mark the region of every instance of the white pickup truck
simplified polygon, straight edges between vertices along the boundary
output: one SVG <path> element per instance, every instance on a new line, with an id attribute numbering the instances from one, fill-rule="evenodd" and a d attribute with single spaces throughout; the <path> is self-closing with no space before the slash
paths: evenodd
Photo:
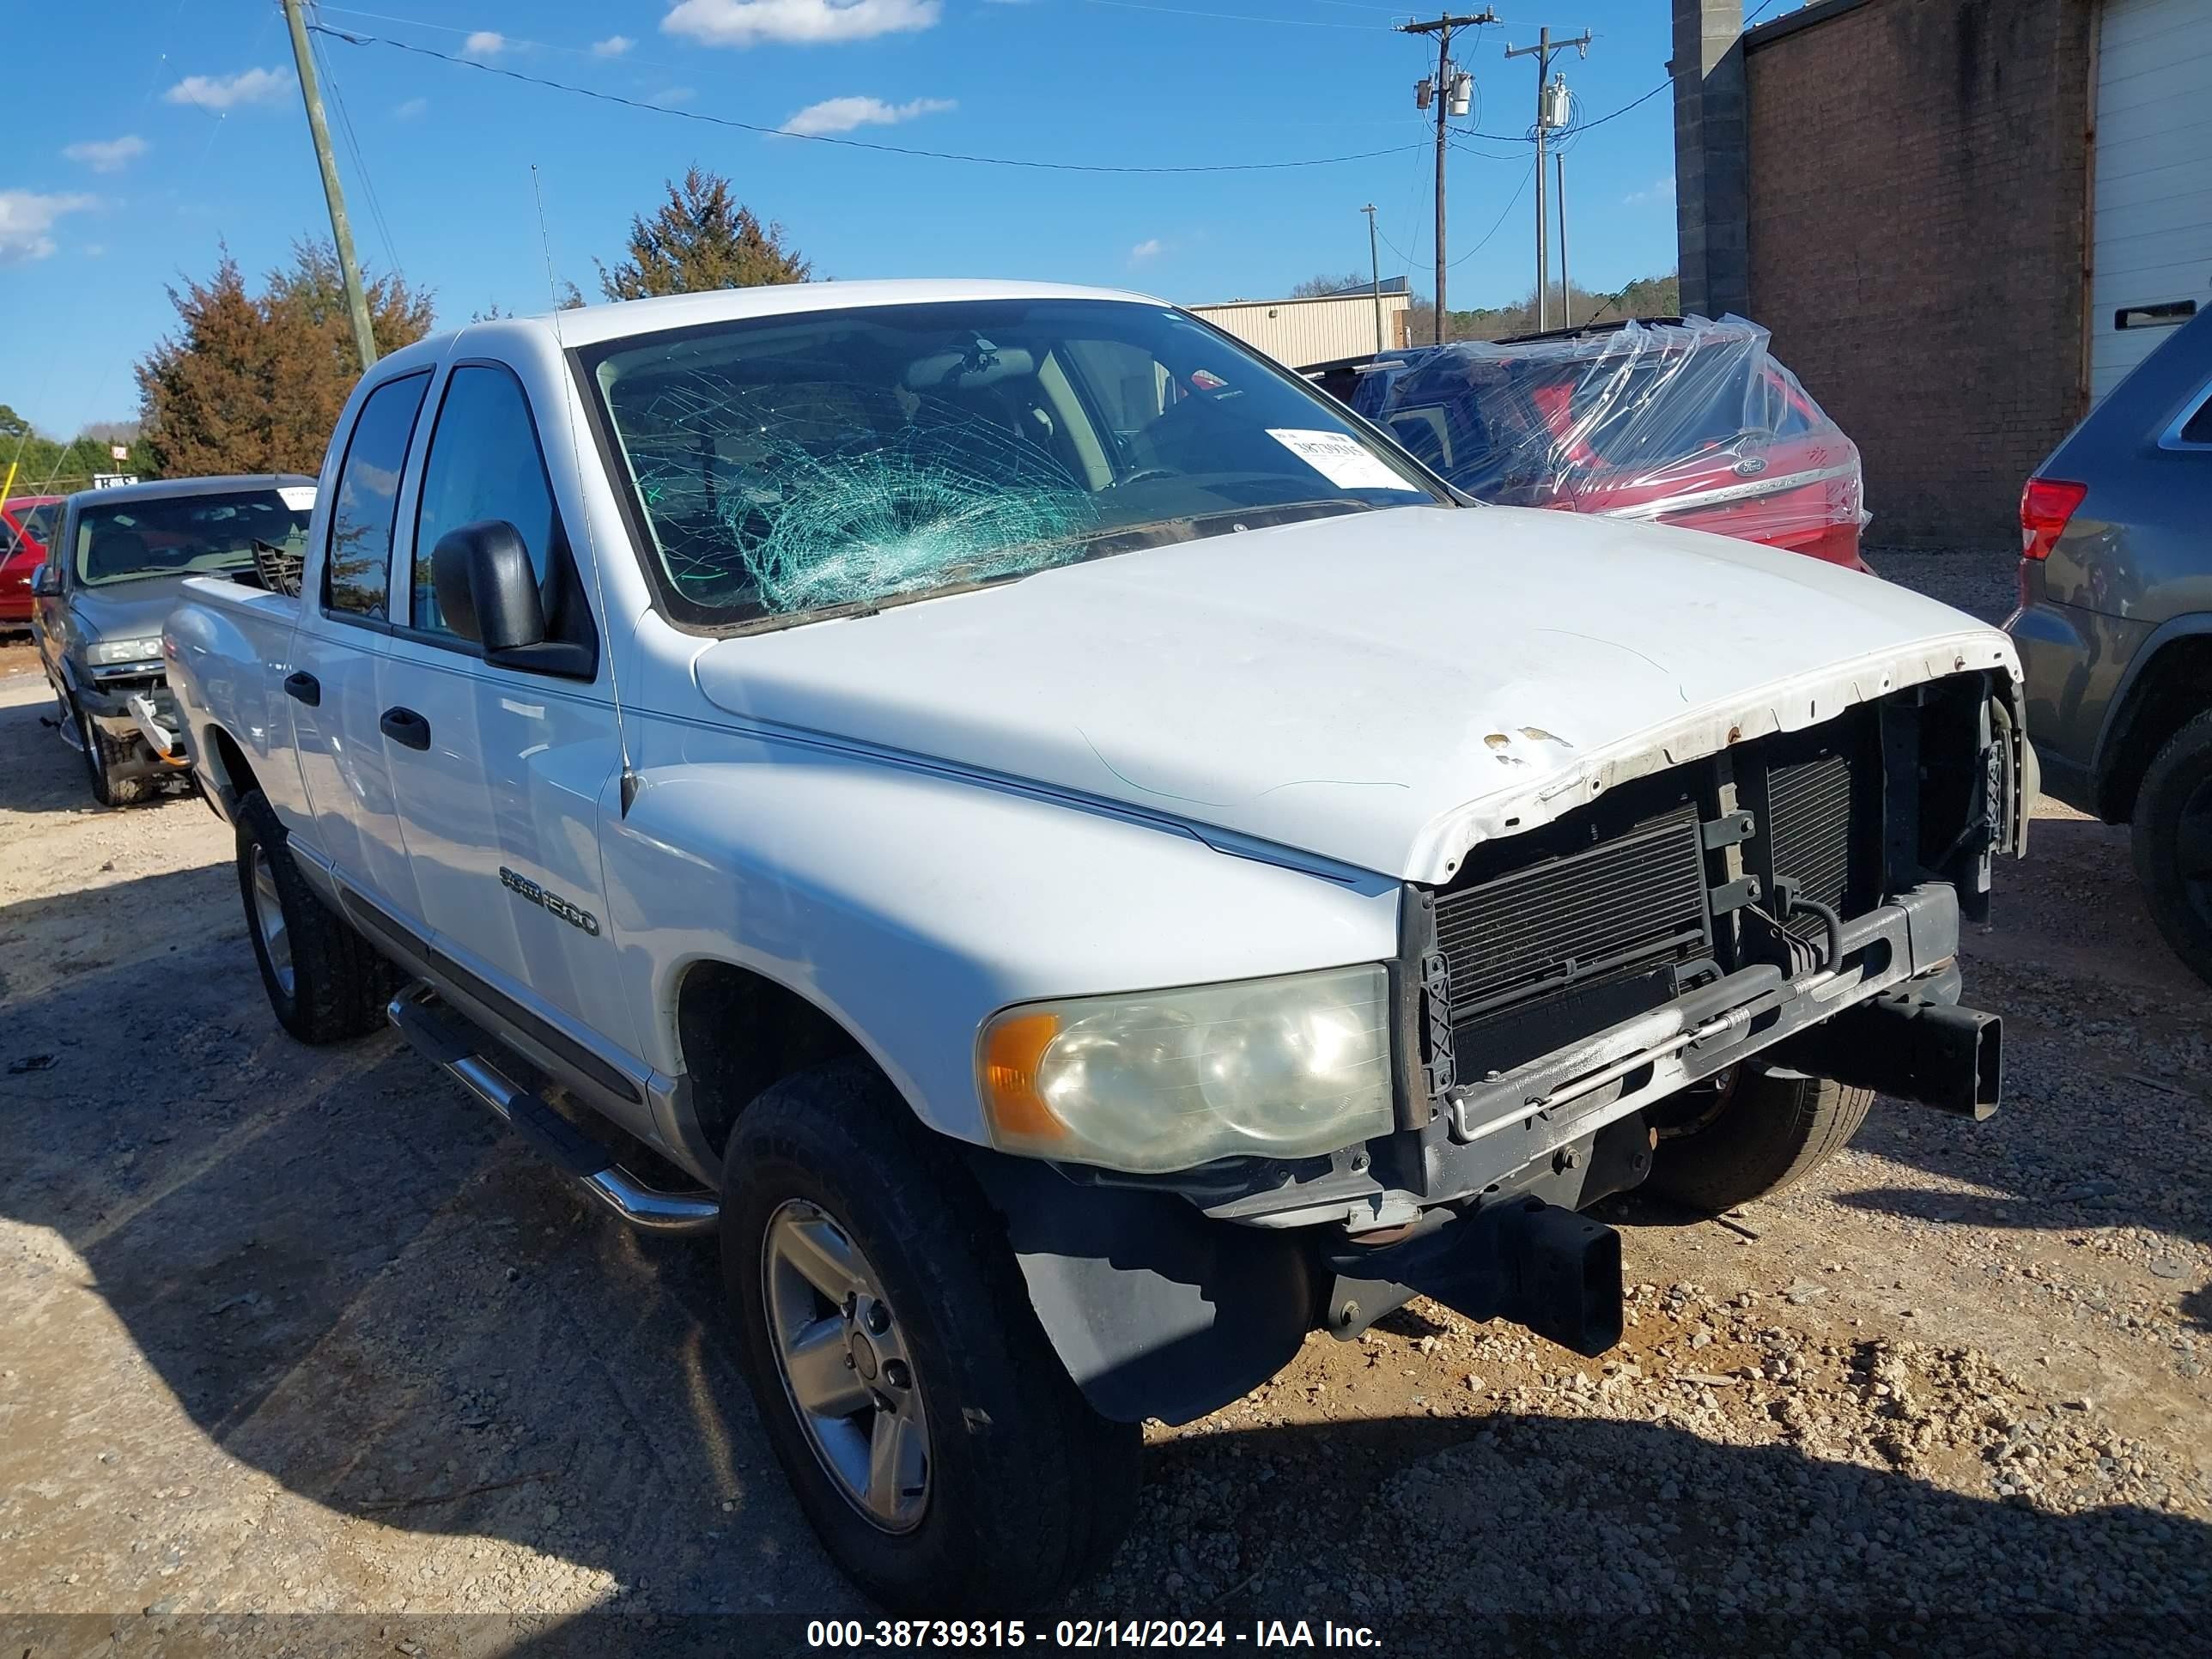
<path id="1" fill-rule="evenodd" d="M 1620 1334 L 1620 1235 L 1577 1212 L 1638 1183 L 1713 1210 L 1774 1191 L 1841 1147 L 1879 1090 L 1977 1118 L 1996 1105 L 1998 1022 L 1958 1005 L 1960 918 L 1985 916 L 1992 855 L 2021 848 L 2032 775 L 2010 641 L 1959 613 L 1859 573 L 1712 536 L 1468 503 L 1359 418 L 1199 319 L 1142 296 L 1030 284 L 841 283 L 682 297 L 470 325 L 379 362 L 352 395 L 321 473 L 299 597 L 194 579 L 164 644 L 196 767 L 237 835 L 240 884 L 268 995 L 287 1030 L 319 1043 L 393 1024 L 599 1199 L 640 1227 L 718 1233 L 744 1359 L 769 1438 L 830 1551 L 872 1595 L 897 1607 L 1007 1609 L 1060 1594 L 1111 1549 L 1134 1501 L 1142 1419 L 1189 1421 L 1275 1373 L 1317 1327 L 1349 1338 L 1417 1293 L 1597 1353 Z"/>

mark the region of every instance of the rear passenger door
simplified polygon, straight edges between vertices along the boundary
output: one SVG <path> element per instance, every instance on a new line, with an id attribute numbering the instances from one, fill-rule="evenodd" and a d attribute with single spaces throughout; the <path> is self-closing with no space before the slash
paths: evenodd
<path id="1" fill-rule="evenodd" d="M 303 598 L 291 661 L 283 683 L 313 824 L 313 842 L 349 887 L 415 927 L 422 912 L 404 844 L 380 719 L 379 683 L 391 635 L 391 559 L 406 459 L 431 375 L 427 370 L 392 379 L 368 393 L 347 434 L 316 581 Z"/>
<path id="2" fill-rule="evenodd" d="M 550 484 L 538 424 L 521 379 L 497 362 L 459 362 L 441 389 L 421 477 L 404 616 L 393 631 L 386 700 L 421 723 L 421 747 L 390 746 L 413 872 L 440 949 L 469 972 L 541 1018 L 607 1036 L 634 1054 L 629 1006 L 617 993 L 599 849 L 599 818 L 618 789 L 619 746 L 605 658 Z M 463 525 L 491 520 L 512 523 L 527 548 L 541 585 L 550 635 L 594 643 L 595 678 L 583 680 L 495 666 L 447 624 L 434 595 L 431 556 L 440 537 Z"/>

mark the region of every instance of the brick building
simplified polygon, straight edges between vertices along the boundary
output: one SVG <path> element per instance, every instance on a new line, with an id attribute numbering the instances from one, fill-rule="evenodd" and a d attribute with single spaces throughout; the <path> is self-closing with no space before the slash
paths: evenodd
<path id="1" fill-rule="evenodd" d="M 1772 329 L 1775 350 L 1863 447 L 1875 544 L 1987 543 L 2008 537 L 2022 480 L 2101 392 L 2212 295 L 2212 0 L 1820 0 L 1742 33 L 1741 0 L 1674 0 L 1679 237 L 1685 309 L 1742 312 Z"/>

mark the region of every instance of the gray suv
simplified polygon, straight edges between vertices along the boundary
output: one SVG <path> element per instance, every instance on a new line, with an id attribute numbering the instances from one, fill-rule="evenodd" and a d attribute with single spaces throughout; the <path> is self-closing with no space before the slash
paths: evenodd
<path id="1" fill-rule="evenodd" d="M 2106 822 L 2130 823 L 2135 860 L 2155 924 L 2190 969 L 2212 982 L 2212 310 L 2200 312 L 2124 380 L 2056 449 L 2023 491 L 2020 608 L 2007 624 L 2025 665 L 2028 724 L 2047 793 Z"/>
<path id="2" fill-rule="evenodd" d="M 83 756 L 92 794 L 100 805 L 114 805 L 142 799 L 164 777 L 187 782 L 189 759 L 167 684 L 161 641 L 164 623 L 189 575 L 220 575 L 255 583 L 271 564 L 297 563 L 315 496 L 315 480 L 298 474 L 265 475 L 170 480 L 80 492 L 67 498 L 48 543 L 48 556 L 33 577 L 33 630 L 64 735 Z"/>

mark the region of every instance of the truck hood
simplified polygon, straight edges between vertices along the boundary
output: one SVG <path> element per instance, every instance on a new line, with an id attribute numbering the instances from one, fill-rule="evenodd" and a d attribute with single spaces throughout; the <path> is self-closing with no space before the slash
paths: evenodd
<path id="1" fill-rule="evenodd" d="M 102 639 L 160 638 L 170 612 L 186 597 L 183 585 L 188 578 L 182 574 L 149 576 L 99 588 L 78 587 L 70 594 L 70 604 L 87 644 Z"/>
<path id="2" fill-rule="evenodd" d="M 1099 559 L 994 587 L 709 644 L 696 658 L 696 682 L 714 705 L 748 720 L 1070 791 L 1408 880 L 1443 882 L 1477 842 L 1535 827 L 1626 781 L 1763 734 L 1820 723 L 1856 702 L 1956 671 L 2018 665 L 2009 640 L 1960 612 L 1877 579 L 1792 554 L 1713 535 L 1530 509 L 1407 507 L 1316 520 Z"/>

